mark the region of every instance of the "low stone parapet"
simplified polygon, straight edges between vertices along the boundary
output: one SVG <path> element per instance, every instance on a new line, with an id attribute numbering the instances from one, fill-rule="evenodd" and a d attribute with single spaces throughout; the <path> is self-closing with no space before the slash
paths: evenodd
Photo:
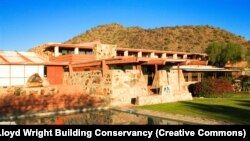
<path id="1" fill-rule="evenodd" d="M 182 93 L 184 94 L 168 95 L 157 95 L 141 96 L 136 98 L 136 104 L 139 105 L 147 105 L 154 104 L 165 103 L 172 102 L 181 101 L 188 100 L 192 100 L 192 97 L 191 93 Z"/>

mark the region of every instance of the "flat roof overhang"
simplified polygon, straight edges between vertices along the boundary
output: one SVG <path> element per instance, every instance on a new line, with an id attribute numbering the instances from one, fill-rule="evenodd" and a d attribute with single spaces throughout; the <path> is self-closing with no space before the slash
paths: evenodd
<path id="1" fill-rule="evenodd" d="M 113 58 L 105 59 L 100 60 L 88 61 L 73 63 L 70 65 L 73 67 L 77 67 L 94 66 L 101 65 L 103 61 L 108 65 L 119 64 L 125 64 L 138 63 L 142 65 L 157 65 L 174 64 L 179 64 L 185 62 L 186 62 L 186 60 L 178 59 L 152 59 L 148 58 L 132 57 L 117 57 Z"/>
<path id="2" fill-rule="evenodd" d="M 221 69 L 192 69 L 194 68 L 191 69 L 187 68 L 189 69 L 181 68 L 181 70 L 191 72 L 237 72 L 241 70 L 235 70 Z"/>
<path id="3" fill-rule="evenodd" d="M 74 44 L 76 45 L 72 44 L 51 44 L 47 46 L 46 49 L 54 49 L 54 47 L 58 46 L 60 48 L 68 48 L 75 49 L 73 48 L 86 49 L 93 49 L 93 46 L 88 45 Z"/>
<path id="4" fill-rule="evenodd" d="M 135 52 L 150 53 L 154 53 L 158 54 L 157 53 L 161 54 L 163 53 L 170 54 L 187 55 L 197 55 L 208 56 L 207 54 L 203 53 L 190 53 L 186 52 L 170 51 L 153 50 L 147 49 L 139 49 L 127 48 L 117 47 L 116 51 L 124 51 Z M 85 49 L 93 49 L 93 47 L 97 44 L 101 42 L 89 42 L 91 43 L 75 44 L 64 44 L 58 43 L 48 44 L 48 47 L 47 45 L 46 49 L 50 49 L 55 47 L 57 46 L 61 48 L 77 48 L 75 47 L 82 49 L 80 48 Z"/>
<path id="5" fill-rule="evenodd" d="M 136 52 L 149 53 L 153 53 L 151 52 L 158 54 L 156 53 L 160 53 L 175 54 L 189 54 L 187 52 L 183 52 L 169 51 L 163 51 L 157 50 L 143 49 L 139 49 L 127 48 L 123 48 L 119 47 L 115 50 L 119 51 L 123 51 Z"/>

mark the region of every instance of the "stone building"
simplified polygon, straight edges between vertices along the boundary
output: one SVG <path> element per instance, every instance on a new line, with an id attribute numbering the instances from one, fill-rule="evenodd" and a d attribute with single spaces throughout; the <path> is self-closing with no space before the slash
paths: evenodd
<path id="1" fill-rule="evenodd" d="M 181 65 L 191 65 L 196 64 L 203 65 L 207 65 L 207 54 L 165 51 L 139 49 L 121 48 L 115 45 L 103 44 L 99 42 L 89 42 L 91 43 L 79 44 L 63 44 L 57 43 L 49 44 L 44 48 L 43 53 L 49 56 L 49 60 L 54 62 L 66 64 L 69 64 L 65 66 L 47 66 L 47 73 L 52 75 L 46 75 L 51 84 L 74 85 L 80 86 L 82 92 L 98 97 L 104 97 L 110 106 L 133 104 L 140 105 L 152 104 L 177 101 L 182 100 L 191 100 L 192 97 L 187 88 L 188 84 L 184 78 L 183 72 L 180 68 Z M 60 82 L 59 80 L 55 78 L 60 78 Z"/>
<path id="2" fill-rule="evenodd" d="M 191 94 L 188 90 L 188 85 L 201 80 L 207 74 L 212 73 L 213 75 L 221 72 L 226 73 L 231 72 L 221 68 L 217 68 L 207 65 L 208 56 L 203 53 L 194 53 L 152 50 L 124 48 L 118 47 L 116 45 L 102 44 L 99 42 L 90 42 L 82 44 L 70 44 L 52 43 L 44 45 L 42 50 L 31 52 L 0 52 L 0 65 L 1 69 L 0 78 L 0 85 L 4 83 L 12 85 L 17 82 L 20 85 L 24 85 L 31 74 L 37 73 L 42 77 L 46 77 L 50 85 L 71 85 L 78 89 L 77 92 L 85 93 L 102 100 L 109 106 L 126 105 L 132 104 L 141 105 L 171 102 L 183 100 L 192 100 Z M 13 69 L 8 70 L 13 67 L 19 67 L 18 71 Z M 10 76 L 7 83 L 6 76 Z M 14 77 L 20 74 L 20 78 Z M 12 79 L 18 79 L 18 81 L 12 81 Z M 18 62 L 11 62 L 14 60 Z"/>

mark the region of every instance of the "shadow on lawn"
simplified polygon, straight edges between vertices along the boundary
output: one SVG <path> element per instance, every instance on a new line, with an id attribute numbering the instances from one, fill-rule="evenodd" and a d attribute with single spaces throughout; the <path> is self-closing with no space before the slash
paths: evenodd
<path id="1" fill-rule="evenodd" d="M 223 120 L 239 124 L 250 124 L 250 109 L 244 109 L 228 106 L 216 105 L 204 104 L 187 102 L 183 101 L 185 102 L 181 102 L 184 104 L 195 109 L 202 110 L 200 111 L 208 112 L 210 116 L 212 113 L 213 115 L 213 117 L 217 119 L 218 118 L 222 119 Z M 249 101 L 241 100 L 239 101 L 241 102 L 240 104 L 245 106 L 249 106 Z M 212 117 L 211 115 L 210 117 Z"/>
<path id="2" fill-rule="evenodd" d="M 250 100 L 234 100 L 240 103 L 237 103 L 242 106 L 244 106 L 250 109 Z"/>

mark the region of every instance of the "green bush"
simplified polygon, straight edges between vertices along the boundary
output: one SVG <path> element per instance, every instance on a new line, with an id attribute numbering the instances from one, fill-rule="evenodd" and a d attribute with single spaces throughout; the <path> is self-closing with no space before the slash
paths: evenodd
<path id="1" fill-rule="evenodd" d="M 20 96 L 21 92 L 21 89 L 20 88 L 16 88 L 14 92 L 14 95 L 19 96 Z"/>
<path id="2" fill-rule="evenodd" d="M 240 78 L 239 78 L 241 81 L 241 85 L 242 91 L 250 91 L 250 76 L 249 76 L 243 75 L 245 76 L 240 76 Z"/>

